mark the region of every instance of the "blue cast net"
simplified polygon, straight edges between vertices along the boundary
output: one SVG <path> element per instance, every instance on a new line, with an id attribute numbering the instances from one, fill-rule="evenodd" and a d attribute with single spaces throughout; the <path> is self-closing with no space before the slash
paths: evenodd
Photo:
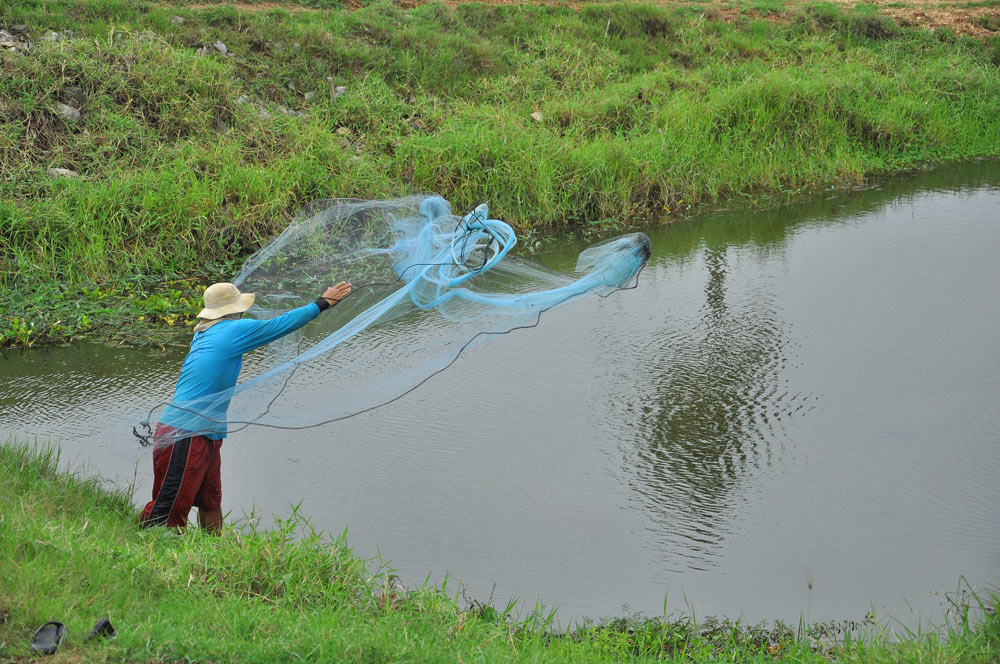
<path id="1" fill-rule="evenodd" d="M 253 426 L 293 429 L 313 427 L 350 417 L 394 401 L 455 362 L 463 351 L 496 335 L 537 325 L 543 312 L 585 297 L 603 297 L 636 284 L 638 274 L 650 256 L 650 240 L 641 233 L 624 235 L 585 249 L 571 274 L 556 272 L 511 254 L 518 239 L 508 223 L 490 218 L 486 204 L 463 216 L 453 215 L 449 203 L 439 196 L 419 196 L 387 201 L 325 200 L 308 205 L 279 237 L 248 259 L 233 281 L 242 291 L 257 294 L 249 315 L 267 320 L 315 300 L 327 287 L 341 281 L 352 282 L 353 293 L 307 326 L 244 356 L 243 380 L 232 389 L 191 400 L 165 402 L 153 408 L 135 431 L 147 443 L 159 419 L 173 426 L 154 438 L 159 446 L 193 434 L 214 437 Z M 316 397 L 304 400 L 296 384 Z"/>

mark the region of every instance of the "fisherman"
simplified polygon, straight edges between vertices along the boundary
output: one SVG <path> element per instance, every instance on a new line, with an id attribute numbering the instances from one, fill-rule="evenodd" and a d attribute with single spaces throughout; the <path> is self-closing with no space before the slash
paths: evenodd
<path id="1" fill-rule="evenodd" d="M 158 422 L 154 438 L 153 466 L 154 476 L 152 499 L 139 515 L 144 525 L 164 525 L 180 529 L 185 527 L 191 506 L 197 506 L 200 527 L 217 534 L 223 523 L 221 504 L 220 448 L 226 435 L 226 411 L 242 365 L 243 354 L 267 344 L 302 327 L 328 308 L 337 304 L 351 292 L 351 283 L 341 282 L 329 288 L 315 301 L 270 320 L 243 319 L 243 314 L 253 305 L 254 293 L 241 293 L 233 283 L 215 283 L 204 292 L 204 307 L 198 315 L 190 350 L 182 367 L 171 403 L 185 406 L 168 406 Z"/>

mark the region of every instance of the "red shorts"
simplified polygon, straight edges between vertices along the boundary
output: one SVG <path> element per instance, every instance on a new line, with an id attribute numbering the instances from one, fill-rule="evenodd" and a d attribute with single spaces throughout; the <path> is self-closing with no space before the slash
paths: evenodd
<path id="1" fill-rule="evenodd" d="M 201 435 L 177 439 L 175 443 L 158 446 L 153 451 L 154 482 L 151 501 L 145 506 L 140 517 L 145 525 L 164 525 L 174 527 L 185 527 L 191 506 L 197 506 L 199 510 L 214 511 L 221 509 L 221 450 L 222 440 L 211 440 Z M 170 437 L 184 434 L 162 424 L 158 424 L 154 440 L 161 437 Z"/>

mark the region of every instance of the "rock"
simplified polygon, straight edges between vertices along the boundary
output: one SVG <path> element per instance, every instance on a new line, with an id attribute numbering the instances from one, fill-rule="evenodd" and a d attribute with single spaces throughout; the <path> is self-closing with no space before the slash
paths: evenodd
<path id="1" fill-rule="evenodd" d="M 207 45 L 205 45 L 200 48 L 196 52 L 198 55 L 205 56 L 209 55 L 209 49 Z"/>
<path id="2" fill-rule="evenodd" d="M 12 52 L 16 52 L 20 48 L 27 49 L 31 46 L 29 43 L 20 41 L 22 38 L 14 35 L 6 30 L 0 30 L 0 48 L 8 49 Z"/>
<path id="3" fill-rule="evenodd" d="M 223 54 L 224 55 L 228 53 L 228 50 L 224 43 L 220 41 L 216 41 L 213 46 L 215 50 Z"/>
<path id="4" fill-rule="evenodd" d="M 15 32 L 22 34 L 26 32 L 27 30 L 27 26 L 23 24 L 19 24 L 18 25 L 14 25 L 11 29 Z"/>
<path id="5" fill-rule="evenodd" d="M 536 112 L 531 113 L 530 116 L 535 122 L 540 123 L 543 121 L 543 117 L 541 113 L 536 111 Z"/>
<path id="6" fill-rule="evenodd" d="M 79 174 L 75 171 L 69 169 L 61 168 L 48 168 L 47 171 L 48 175 L 55 178 L 76 178 Z"/>
<path id="7" fill-rule="evenodd" d="M 241 96 L 237 98 L 236 103 L 240 104 L 244 104 L 249 103 L 250 99 L 247 95 L 241 95 Z"/>
<path id="8" fill-rule="evenodd" d="M 336 129 L 336 133 L 343 136 L 347 136 L 352 134 L 352 131 L 347 127 L 341 126 Z"/>
<path id="9" fill-rule="evenodd" d="M 414 118 L 409 121 L 409 125 L 416 130 L 422 130 L 424 127 L 424 125 L 419 118 Z"/>
<path id="10" fill-rule="evenodd" d="M 308 91 L 303 94 L 304 101 L 308 101 L 312 100 L 315 96 L 315 92 L 311 91 Z"/>
<path id="11" fill-rule="evenodd" d="M 182 25 L 184 22 L 184 18 L 180 16 L 175 16 L 171 18 L 170 23 L 173 25 Z"/>
<path id="12" fill-rule="evenodd" d="M 297 116 L 301 114 L 294 110 L 289 109 L 283 106 L 278 106 L 276 110 L 278 113 L 289 116 Z"/>
<path id="13" fill-rule="evenodd" d="M 361 159 L 358 155 L 352 155 L 348 160 L 348 162 L 353 164 L 356 163 L 360 163 Z"/>
<path id="14" fill-rule="evenodd" d="M 260 119 L 265 120 L 271 119 L 273 117 L 271 113 L 262 107 L 257 107 L 257 114 Z"/>
<path id="15" fill-rule="evenodd" d="M 293 42 L 292 48 L 296 51 L 301 49 L 301 44 L 298 42 Z"/>
<path id="16" fill-rule="evenodd" d="M 74 86 L 69 86 L 62 91 L 62 100 L 68 105 L 73 108 L 81 108 L 85 101 L 85 96 L 83 91 L 80 87 Z"/>
<path id="17" fill-rule="evenodd" d="M 51 30 L 47 30 L 43 35 L 43 39 L 47 41 L 60 41 L 60 34 Z"/>
<path id="18" fill-rule="evenodd" d="M 64 120 L 72 122 L 78 121 L 80 119 L 81 115 L 79 110 L 66 104 L 60 103 L 56 103 L 56 109 L 59 116 Z"/>
<path id="19" fill-rule="evenodd" d="M 222 118 L 217 118 L 214 122 L 214 126 L 217 131 L 222 132 L 227 131 L 229 127 L 227 123 Z"/>

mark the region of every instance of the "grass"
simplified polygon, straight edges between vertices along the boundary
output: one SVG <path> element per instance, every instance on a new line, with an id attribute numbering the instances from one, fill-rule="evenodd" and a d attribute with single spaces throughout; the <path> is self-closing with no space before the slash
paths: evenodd
<path id="1" fill-rule="evenodd" d="M 13 0 L 0 7 L 0 27 L 24 24 L 34 44 L 29 53 L 0 52 L 0 335 L 0 346 L 60 341 L 113 328 L 125 318 L 104 319 L 79 294 L 84 289 L 112 293 L 132 317 L 157 314 L 134 301 L 156 295 L 175 303 L 165 314 L 184 325 L 192 311 L 170 292 L 180 279 L 203 283 L 230 277 L 243 258 L 279 231 L 303 203 L 321 197 L 375 198 L 437 190 L 462 210 L 487 199 L 495 213 L 525 233 L 546 233 L 600 221 L 614 227 L 670 218 L 681 200 L 695 207 L 733 200 L 782 201 L 831 183 L 847 184 L 917 165 L 1000 153 L 1000 39 L 980 40 L 898 25 L 869 5 L 797 4 L 755 0 L 727 20 L 712 6 L 584 3 L 578 7 L 425 4 L 407 9 L 383 0 L 350 10 L 319 1 L 324 11 L 293 11 L 294 5 L 244 12 L 235 7 L 104 0 Z M 42 295 L 55 289 L 78 310 L 50 310 Z M 80 120 L 60 118 L 57 103 L 79 104 Z M 52 178 L 48 168 L 71 168 L 78 178 Z M 331 104 L 328 79 L 348 90 Z M 47 29 L 61 33 L 58 42 L 43 39 Z M 229 56 L 215 51 L 215 41 L 225 43 Z M 97 325 L 77 324 L 83 314 Z"/>
<path id="2" fill-rule="evenodd" d="M 935 632 L 894 634 L 878 627 L 858 639 L 860 625 L 844 622 L 799 627 L 756 625 L 713 619 L 697 622 L 686 616 L 625 617 L 600 624 L 584 623 L 566 631 L 554 632 L 553 614 L 540 610 L 516 617 L 513 606 L 498 607 L 454 592 L 445 585 L 406 590 L 385 565 L 359 559 L 350 550 L 343 535 L 332 539 L 314 531 L 297 512 L 264 530 L 253 518 L 215 538 L 192 528 L 180 535 L 164 529 L 139 530 L 127 490 L 103 487 L 100 482 L 60 469 L 56 450 L 11 443 L 0 445 L 0 610 L 0 659 L 16 662 L 29 660 L 28 644 L 34 627 L 54 618 L 67 624 L 69 637 L 52 661 L 125 662 L 215 661 L 240 662 L 342 661 L 347 662 L 619 662 L 623 661 L 728 662 L 995 662 L 1000 650 L 999 597 L 964 596 L 952 621 Z M 119 633 L 113 641 L 87 641 L 84 637 L 98 618 L 107 614 Z"/>

